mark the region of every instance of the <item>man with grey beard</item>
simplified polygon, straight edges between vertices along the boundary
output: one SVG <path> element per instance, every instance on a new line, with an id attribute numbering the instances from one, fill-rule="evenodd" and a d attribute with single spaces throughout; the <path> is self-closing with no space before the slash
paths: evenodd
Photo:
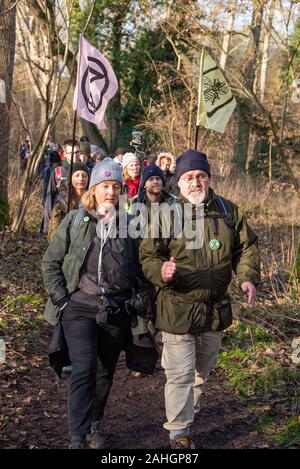
<path id="1" fill-rule="evenodd" d="M 203 209 L 200 215 L 202 240 L 200 247 L 189 243 L 191 233 L 184 232 L 180 237 L 172 232 L 169 238 L 145 238 L 140 245 L 140 259 L 144 273 L 150 282 L 158 287 L 156 328 L 161 330 L 163 346 L 162 363 L 166 375 L 165 396 L 167 422 L 163 425 L 170 433 L 170 445 L 172 449 L 196 448 L 189 435 L 194 419 L 194 415 L 200 410 L 200 397 L 210 372 L 216 363 L 221 343 L 222 333 L 232 322 L 231 302 L 227 292 L 234 271 L 240 281 L 242 291 L 247 295 L 249 304 L 254 306 L 255 302 L 256 287 L 260 278 L 257 237 L 236 205 L 216 194 L 210 186 L 211 169 L 205 153 L 187 149 L 177 160 L 175 178 L 180 190 L 180 202 L 185 209 L 188 204 L 190 209 L 188 217 L 191 221 L 194 234 L 199 218 L 199 206 Z M 182 210 L 184 224 L 187 211 Z"/>

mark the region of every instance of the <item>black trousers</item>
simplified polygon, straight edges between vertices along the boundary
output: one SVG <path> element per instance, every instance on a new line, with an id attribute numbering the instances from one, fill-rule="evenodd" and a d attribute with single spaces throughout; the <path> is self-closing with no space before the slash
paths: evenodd
<path id="1" fill-rule="evenodd" d="M 130 329 L 130 317 L 124 313 L 119 313 L 114 315 L 108 315 L 107 323 L 99 326 L 93 318 L 68 320 L 62 320 L 63 328 L 67 343 L 72 364 L 72 372 L 70 380 L 69 401 L 69 428 L 71 437 L 84 437 L 89 433 L 91 422 L 101 420 L 113 381 L 113 377 L 119 356 Z"/>

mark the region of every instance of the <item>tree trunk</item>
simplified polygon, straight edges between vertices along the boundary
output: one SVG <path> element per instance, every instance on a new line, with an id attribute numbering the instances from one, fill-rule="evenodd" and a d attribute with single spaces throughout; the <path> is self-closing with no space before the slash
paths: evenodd
<path id="1" fill-rule="evenodd" d="M 263 43 L 262 60 L 261 64 L 260 85 L 260 99 L 263 104 L 265 98 L 266 80 L 267 76 L 268 56 L 269 52 L 269 48 L 273 19 L 275 8 L 275 1 L 271 0 L 268 18 L 266 21 L 267 27 L 265 27 L 265 31 Z"/>
<path id="2" fill-rule="evenodd" d="M 260 75 L 260 88 L 259 86 L 260 94 L 260 100 L 262 104 L 265 100 L 265 96 L 267 73 L 269 49 L 273 19 L 275 8 L 275 0 L 270 0 L 269 12 L 266 11 L 265 20 L 263 41 L 262 50 L 261 60 Z M 252 132 L 250 136 L 249 142 L 248 153 L 248 159 L 246 165 L 247 172 L 251 167 L 256 171 L 257 171 L 259 159 L 260 159 L 259 150 L 261 147 L 261 143 L 264 139 L 259 138 L 256 133 Z M 269 175 L 270 173 L 270 167 L 269 169 Z"/>
<path id="3" fill-rule="evenodd" d="M 1 176 L 0 181 L 0 229 L 4 228 L 8 221 L 9 212 L 8 199 L 8 165 L 9 143 L 10 119 L 9 115 L 11 103 L 11 94 L 14 62 L 15 42 L 15 27 L 16 9 L 14 5 L 14 0 L 2 0 L 0 4 L 0 80 L 2 80 L 3 89 L 4 93 L 0 102 L 0 130 L 0 172 Z"/>
<path id="4" fill-rule="evenodd" d="M 222 51 L 220 57 L 220 64 L 221 68 L 225 70 L 229 51 L 231 36 L 232 31 L 236 12 L 237 6 L 237 0 L 232 0 L 231 3 L 230 8 L 228 12 L 228 16 L 226 28 L 226 31 L 223 38 L 222 47 Z"/>
<path id="5" fill-rule="evenodd" d="M 255 91 L 256 85 L 259 44 L 261 33 L 264 6 L 264 2 L 260 0 L 253 0 L 253 10 L 251 28 L 250 27 L 251 36 L 247 54 L 248 60 L 245 71 L 245 79 L 246 85 L 250 90 Z M 237 138 L 235 150 L 234 162 L 239 165 L 242 170 L 246 171 L 248 156 L 248 152 L 250 133 L 250 129 L 249 125 L 245 120 L 244 115 L 245 109 L 241 102 L 237 108 L 238 114 L 238 121 Z M 251 109 L 250 103 L 248 103 L 249 108 Z"/>

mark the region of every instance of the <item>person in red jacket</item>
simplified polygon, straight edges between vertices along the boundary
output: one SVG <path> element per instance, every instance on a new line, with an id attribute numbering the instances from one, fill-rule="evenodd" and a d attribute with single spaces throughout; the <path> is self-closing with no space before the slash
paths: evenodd
<path id="1" fill-rule="evenodd" d="M 123 171 L 123 175 L 125 192 L 128 194 L 128 198 L 131 198 L 137 195 L 140 183 L 141 166 L 141 162 L 137 156 L 133 153 L 129 152 L 123 155 L 122 165 Z"/>

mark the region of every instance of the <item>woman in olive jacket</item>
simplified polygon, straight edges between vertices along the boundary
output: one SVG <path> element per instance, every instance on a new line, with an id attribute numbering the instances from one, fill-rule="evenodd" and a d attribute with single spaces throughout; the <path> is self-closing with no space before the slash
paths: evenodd
<path id="1" fill-rule="evenodd" d="M 105 439 L 101 432 L 100 422 L 113 380 L 113 377 L 120 352 L 130 332 L 131 320 L 127 306 L 138 290 L 144 286 L 138 258 L 138 245 L 135 239 L 119 237 L 118 226 L 118 205 L 123 186 L 121 167 L 112 160 L 107 158 L 95 166 L 92 172 L 89 190 L 83 195 L 81 203 L 83 207 L 66 215 L 58 229 L 43 258 L 42 266 L 45 287 L 50 297 L 46 306 L 45 317 L 53 326 L 61 321 L 72 365 L 69 395 L 69 426 L 71 439 L 69 449 L 82 449 L 87 442 L 91 448 L 105 448 Z M 97 373 L 97 393 L 96 390 L 96 371 Z"/>

